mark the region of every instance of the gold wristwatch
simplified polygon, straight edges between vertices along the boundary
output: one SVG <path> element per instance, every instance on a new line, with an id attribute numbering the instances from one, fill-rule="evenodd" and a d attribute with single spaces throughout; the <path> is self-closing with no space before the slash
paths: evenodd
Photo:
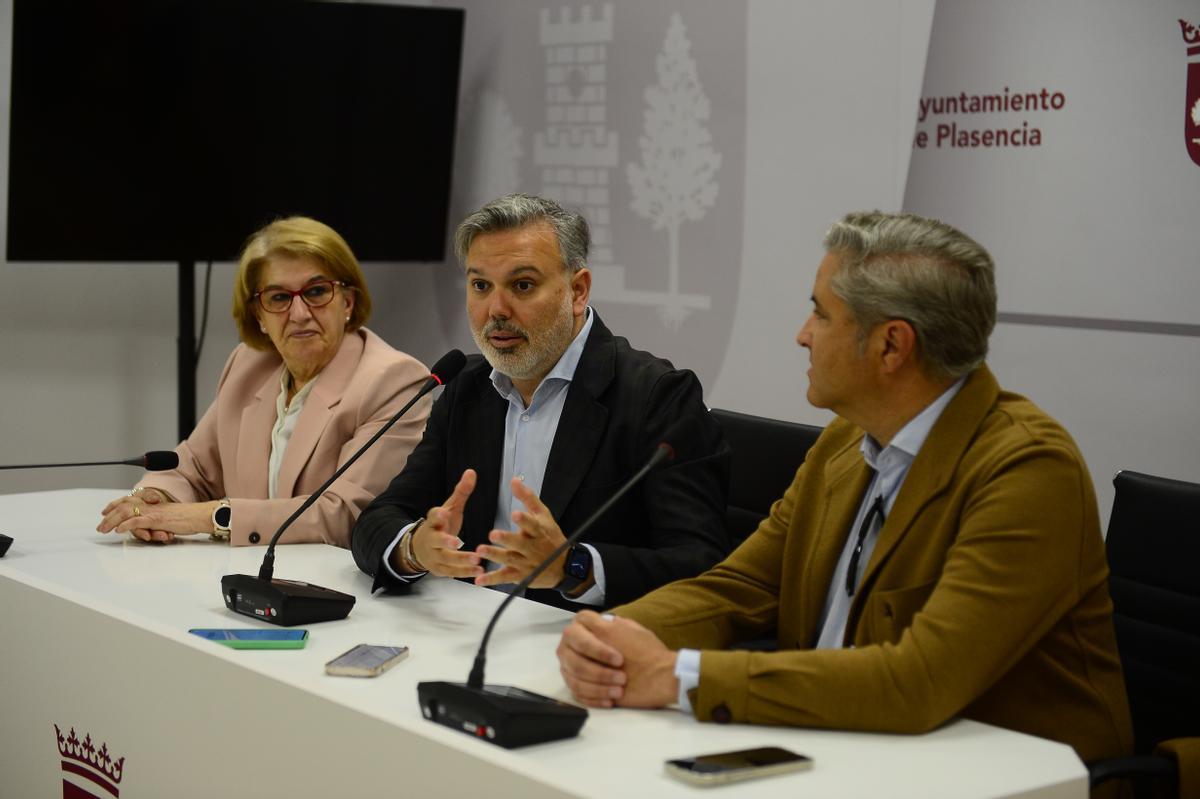
<path id="1" fill-rule="evenodd" d="M 210 535 L 210 538 L 215 541 L 228 541 L 231 534 L 231 505 L 228 498 L 222 498 L 217 508 L 215 508 L 212 514 L 212 522 L 214 530 Z"/>

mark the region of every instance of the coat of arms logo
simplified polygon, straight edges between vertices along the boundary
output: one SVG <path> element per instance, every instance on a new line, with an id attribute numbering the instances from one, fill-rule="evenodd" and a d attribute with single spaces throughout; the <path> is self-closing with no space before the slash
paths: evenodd
<path id="1" fill-rule="evenodd" d="M 1181 19 L 1179 21 L 1187 52 L 1187 72 L 1185 118 L 1185 134 L 1187 151 L 1195 164 L 1200 167 L 1200 27 Z"/>
<path id="2" fill-rule="evenodd" d="M 125 757 L 115 758 L 104 742 L 97 748 L 89 733 L 81 741 L 73 727 L 65 737 L 58 725 L 55 725 L 57 744 L 61 757 L 62 782 L 64 799 L 117 799 L 124 772 Z"/>

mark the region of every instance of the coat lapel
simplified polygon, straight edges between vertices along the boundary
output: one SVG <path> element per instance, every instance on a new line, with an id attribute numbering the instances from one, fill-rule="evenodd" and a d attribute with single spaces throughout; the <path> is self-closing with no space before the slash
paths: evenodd
<path id="1" fill-rule="evenodd" d="M 473 468 L 477 475 L 476 486 L 464 510 L 463 531 L 482 531 L 480 541 L 468 541 L 469 547 L 481 543 L 494 524 L 498 500 L 507 408 L 507 402 L 496 392 L 487 370 L 480 372 L 471 388 L 473 395 L 465 398 L 458 404 L 457 419 L 464 434 L 448 436 L 457 453 L 447 460 L 452 464 L 463 464 L 465 468 Z M 447 474 L 448 489 L 452 488 L 461 474 Z"/>
<path id="2" fill-rule="evenodd" d="M 237 443 L 237 486 L 227 481 L 225 487 L 227 494 L 233 496 L 268 497 L 268 480 L 271 432 L 276 419 L 276 399 L 278 395 L 283 367 L 281 362 L 278 367 L 269 372 L 253 398 L 243 407 Z"/>
<path id="3" fill-rule="evenodd" d="M 868 588 L 874 577 L 907 534 L 923 508 L 947 488 L 962 457 L 969 446 L 989 409 L 995 404 L 999 391 L 998 384 L 986 366 L 981 366 L 970 377 L 938 419 L 908 472 L 897 498 L 880 532 L 878 541 L 863 575 L 862 585 Z M 856 618 L 861 601 L 868 591 L 861 591 L 857 597 L 850 618 Z"/>
<path id="4" fill-rule="evenodd" d="M 276 489 L 278 497 L 290 497 L 296 494 L 296 484 L 303 469 L 310 460 L 334 413 L 333 409 L 340 403 L 361 359 L 365 344 L 363 331 L 346 334 L 333 359 L 320 373 L 301 411 L 281 464 Z M 267 435 L 269 449 L 270 432 L 276 421 L 273 415 Z"/>
<path id="5" fill-rule="evenodd" d="M 807 644 L 815 641 L 818 633 L 817 625 L 825 605 L 834 572 L 871 476 L 871 471 L 864 461 L 859 450 L 860 435 L 831 459 L 825 465 L 826 494 L 822 506 L 823 515 L 819 527 L 819 537 L 808 561 L 802 583 L 804 600 L 802 615 Z"/>
<path id="6" fill-rule="evenodd" d="M 609 408 L 597 401 L 615 376 L 615 340 L 597 315 L 570 385 L 551 448 L 542 485 L 540 498 L 556 519 L 562 520 L 565 510 L 588 471 L 603 440 L 609 416 Z"/>

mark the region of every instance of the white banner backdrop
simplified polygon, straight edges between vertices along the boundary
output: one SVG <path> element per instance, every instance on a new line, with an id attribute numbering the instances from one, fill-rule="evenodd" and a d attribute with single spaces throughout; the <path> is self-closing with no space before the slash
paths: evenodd
<path id="1" fill-rule="evenodd" d="M 607 322 L 632 343 L 698 372 L 711 405 L 820 424 L 829 418 L 805 402 L 807 357 L 793 339 L 807 312 L 823 233 L 831 221 L 850 209 L 900 207 L 934 0 L 591 0 L 463 0 L 467 13 L 452 219 L 456 220 L 479 203 L 510 190 L 554 193 L 582 206 L 597 229 L 595 304 Z M 34 267 L 2 263 L 0 303 L 1 436 L 10 460 L 66 460 L 161 448 L 174 443 L 175 286 L 171 267 L 93 264 Z M 370 326 L 394 345 L 430 363 L 453 345 L 474 352 L 463 311 L 464 291 L 456 264 L 449 258 L 442 264 L 366 264 L 375 310 Z M 227 315 L 233 265 L 218 264 L 213 276 L 208 335 L 198 373 L 198 406 L 206 407 L 236 335 Z M 113 470 L 5 473 L 0 492 L 90 484 L 126 487 L 137 475 Z M 12 0 L 0 0 L 0 171 L 7 162 L 8 70 Z M 78 418 L 80 397 L 86 399 L 87 420 Z"/>
<path id="2" fill-rule="evenodd" d="M 598 2 L 557 6 L 531 0 L 468 3 L 453 220 L 504 193 L 520 191 L 547 195 L 581 211 L 592 225 L 593 304 L 612 329 L 649 349 L 648 337 L 673 339 L 673 356 L 712 382 L 728 344 L 741 255 L 745 165 L 746 7 L 744 2 L 628 3 Z M 438 282 L 438 308 L 448 336 L 466 328 L 462 278 Z"/>
<path id="3" fill-rule="evenodd" d="M 804 401 L 806 357 L 793 340 L 809 309 L 808 299 L 826 227 L 849 209 L 900 206 L 932 7 L 931 0 L 793 3 L 786 0 L 664 0 L 548 3 L 532 0 L 446 2 L 468 10 L 452 219 L 457 219 L 489 199 L 513 190 L 548 194 L 584 210 L 595 232 L 593 303 L 609 325 L 632 343 L 698 372 L 711 405 L 824 424 L 829 417 Z M 452 263 L 427 275 L 437 306 L 405 324 L 439 328 L 447 341 L 472 349 L 463 312 L 464 286 Z"/>
<path id="4" fill-rule="evenodd" d="M 1122 468 L 1200 480 L 1200 287 L 1196 227 L 1200 192 L 1200 142 L 1200 76 L 1189 90 L 1189 73 L 1200 54 L 1185 22 L 1200 23 L 1200 3 L 1180 0 L 1151 3 L 1015 0 L 1006 3 L 942 0 L 934 18 L 904 203 L 906 209 L 944 219 L 975 236 L 996 257 L 1001 316 L 990 359 L 1004 386 L 1025 393 L 1063 421 L 1082 446 L 1098 486 L 1105 518 L 1111 501 L 1110 476 Z"/>

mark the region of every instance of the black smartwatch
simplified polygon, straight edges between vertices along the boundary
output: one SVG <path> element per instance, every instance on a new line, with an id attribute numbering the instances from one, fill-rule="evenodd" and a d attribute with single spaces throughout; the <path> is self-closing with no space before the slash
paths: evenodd
<path id="1" fill-rule="evenodd" d="M 574 544 L 568 552 L 564 566 L 564 575 L 562 579 L 554 588 L 558 591 L 565 594 L 570 594 L 574 592 L 590 578 L 592 571 L 592 553 L 589 548 L 581 544 Z"/>

